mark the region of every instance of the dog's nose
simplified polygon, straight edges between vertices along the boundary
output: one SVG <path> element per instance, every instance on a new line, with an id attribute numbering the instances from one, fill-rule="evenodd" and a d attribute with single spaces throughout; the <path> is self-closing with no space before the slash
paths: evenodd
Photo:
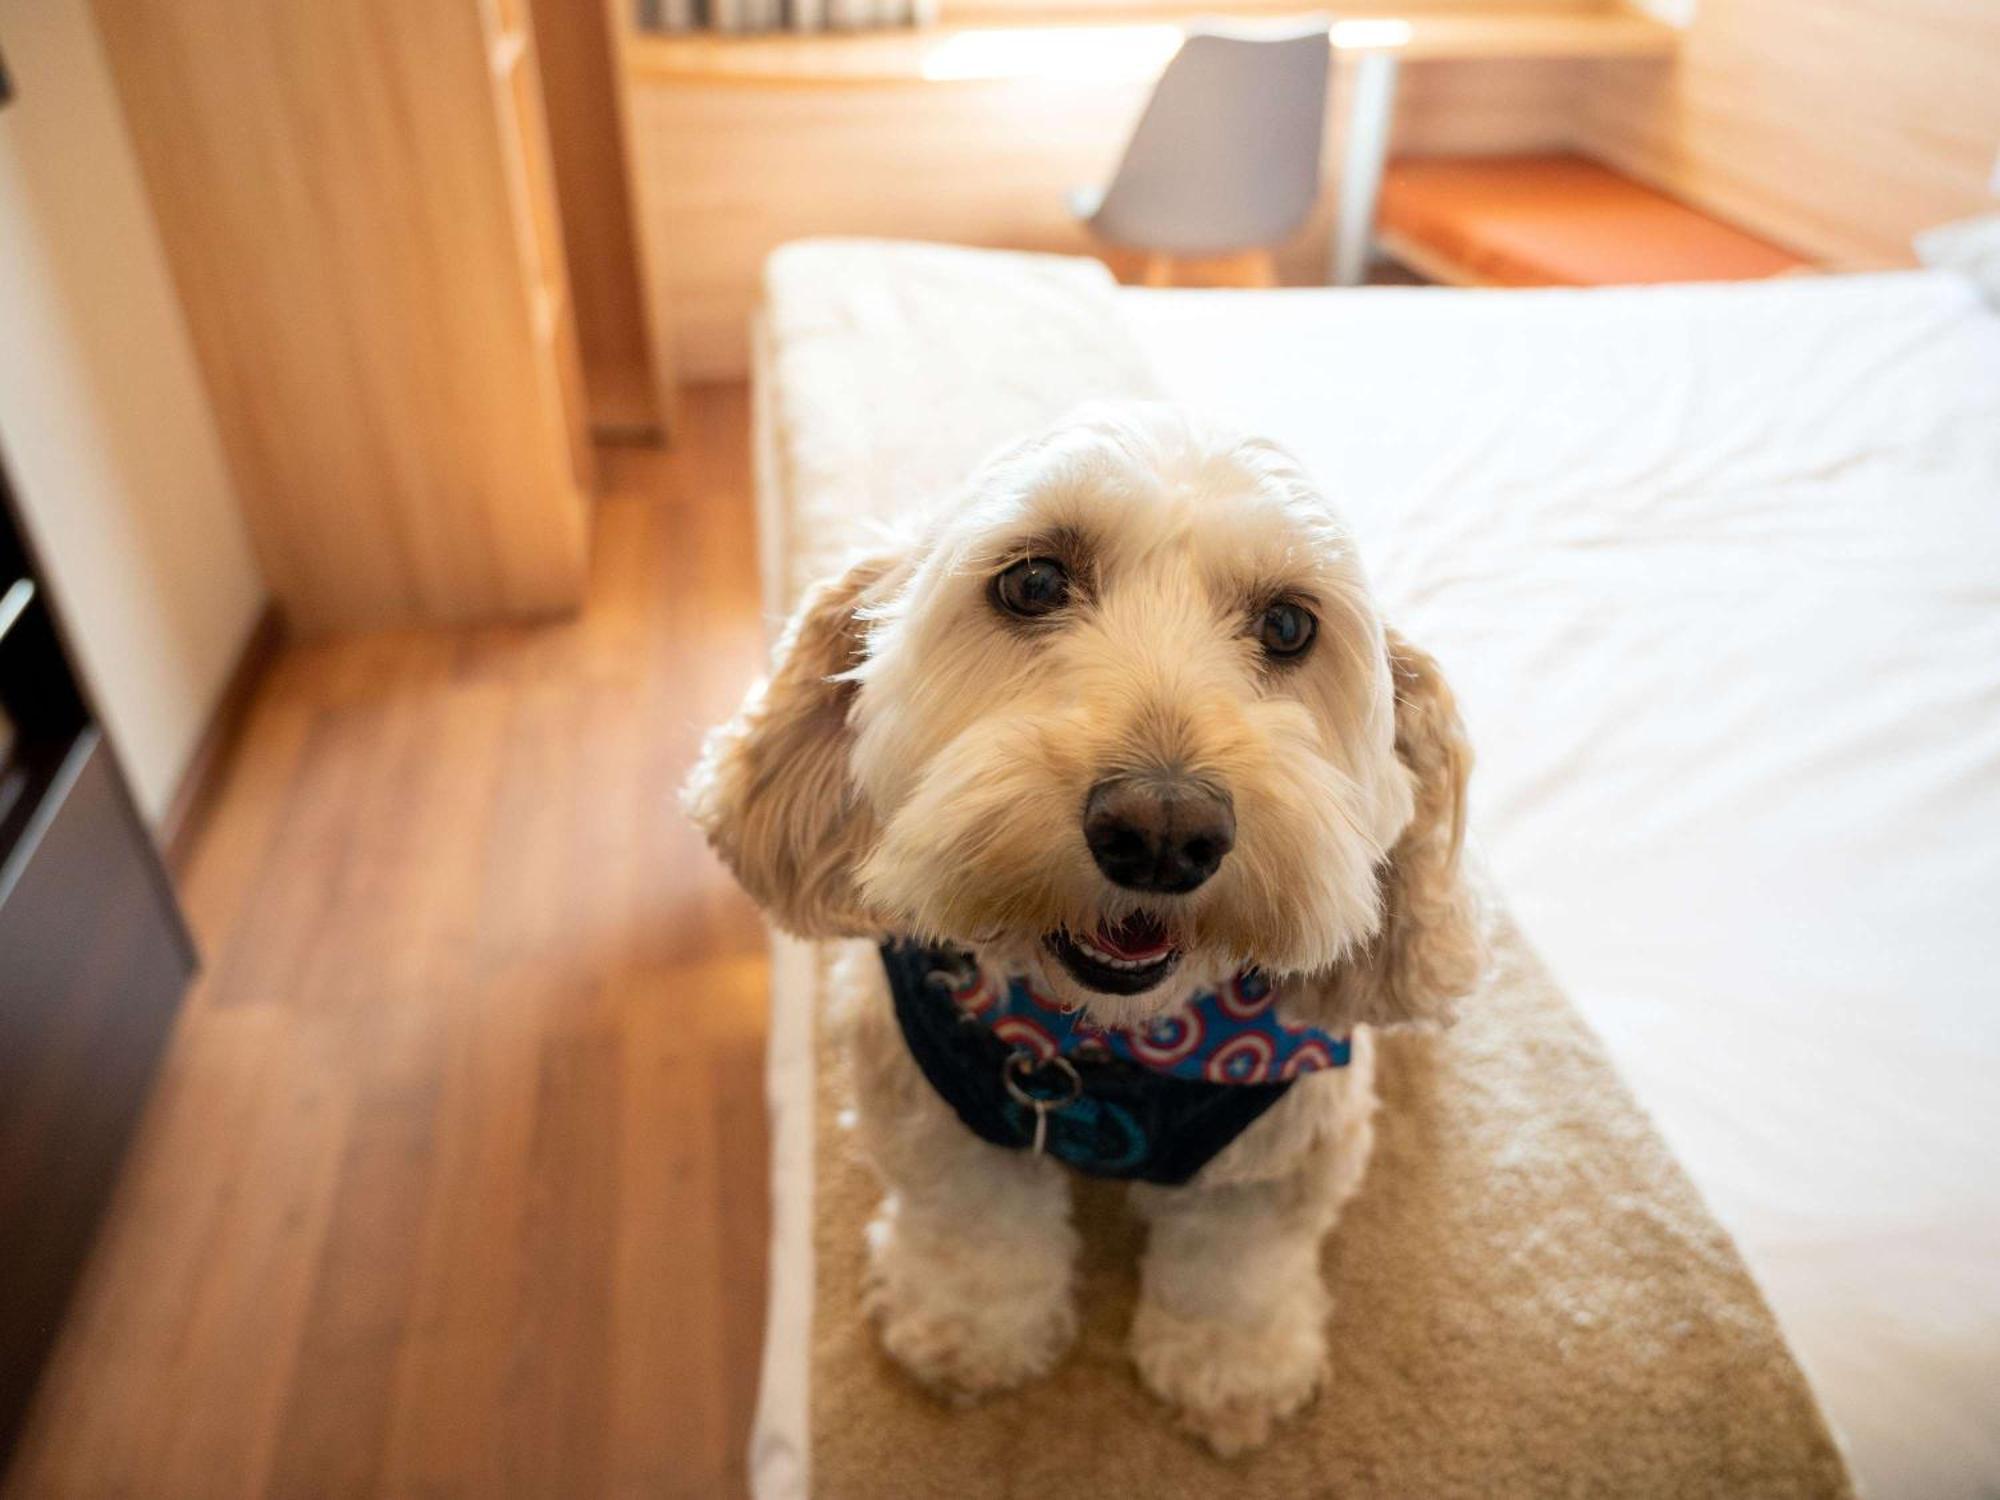
<path id="1" fill-rule="evenodd" d="M 1199 887 L 1214 873 L 1233 846 L 1235 831 L 1233 809 L 1227 794 L 1206 784 L 1179 776 L 1110 778 L 1094 785 L 1085 802 L 1083 825 L 1086 842 L 1096 863 L 1107 879 L 1126 889 L 1162 893 L 1186 893 Z"/>

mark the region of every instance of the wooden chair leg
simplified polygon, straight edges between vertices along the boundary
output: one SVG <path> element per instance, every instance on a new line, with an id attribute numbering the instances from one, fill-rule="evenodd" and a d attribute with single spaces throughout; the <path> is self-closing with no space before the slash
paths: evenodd
<path id="1" fill-rule="evenodd" d="M 1100 243 L 1092 247 L 1091 254 L 1105 266 L 1120 284 L 1134 284 L 1138 278 L 1142 259 L 1137 253 L 1122 247 Z"/>
<path id="2" fill-rule="evenodd" d="M 1191 287 L 1268 288 L 1280 285 L 1274 253 L 1267 249 L 1255 249 L 1226 255 L 1199 257 L 1181 257 L 1162 252 L 1145 252 L 1128 259 L 1122 254 L 1116 259 L 1105 257 L 1120 281 L 1152 288 Z"/>
<path id="3" fill-rule="evenodd" d="M 1279 284 L 1275 255 L 1268 249 L 1255 249 L 1234 257 L 1237 280 L 1225 284 L 1254 288 L 1272 288 Z"/>

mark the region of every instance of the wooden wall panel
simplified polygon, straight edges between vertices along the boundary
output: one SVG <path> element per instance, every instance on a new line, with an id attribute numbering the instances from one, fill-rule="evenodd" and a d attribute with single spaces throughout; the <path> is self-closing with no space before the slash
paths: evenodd
<path id="1" fill-rule="evenodd" d="M 1676 65 L 1666 70 L 1597 64 L 1584 91 L 1582 139 L 1593 155 L 1798 250 L 1842 267 L 1908 264 L 1913 232 L 1996 207 L 1987 182 L 2000 144 L 2000 5 L 1991 0 L 1700 0 Z"/>
<path id="2" fill-rule="evenodd" d="M 656 429 L 659 420 L 648 351 L 617 92 L 610 16 L 595 0 L 532 0 L 532 13 L 577 327 L 593 428 L 610 437 Z"/>
<path id="3" fill-rule="evenodd" d="M 786 240 L 815 234 L 885 236 L 1086 254 L 1092 246 L 1064 206 L 1069 188 L 1106 178 L 1151 87 L 1150 79 L 1088 84 L 1048 79 L 866 86 L 751 87 L 637 79 L 631 85 L 632 147 L 649 297 L 661 311 L 682 379 L 739 379 L 747 368 L 747 331 L 764 256 Z M 1420 152 L 1504 152 L 1559 148 L 1570 142 L 1576 63 L 1484 61 L 1418 63 L 1403 70 L 1397 149 Z M 1325 279 L 1330 192 L 1313 220 L 1279 258 L 1287 282 L 1312 283 Z M 1328 148 L 1329 180 L 1341 146 L 1340 124 L 1349 81 L 1345 64 L 1334 77 Z"/>
<path id="4" fill-rule="evenodd" d="M 556 611 L 574 604 L 583 584 L 589 526 L 554 389 L 552 349 L 567 329 L 560 268 L 534 267 L 518 196 L 530 175 L 498 75 L 534 64 L 525 37 L 497 48 L 474 0 L 346 0 L 334 5 L 246 0 L 97 0 L 95 10 L 263 568 L 291 623 L 306 629 Z"/>

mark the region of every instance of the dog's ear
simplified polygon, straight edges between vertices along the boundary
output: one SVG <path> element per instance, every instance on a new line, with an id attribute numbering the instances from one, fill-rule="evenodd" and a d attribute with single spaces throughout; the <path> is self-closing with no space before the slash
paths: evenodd
<path id="1" fill-rule="evenodd" d="M 803 937 L 873 936 L 878 930 L 858 896 L 852 876 L 874 837 L 874 819 L 850 779 L 849 758 L 853 734 L 848 718 L 858 686 L 842 676 L 863 659 L 867 626 L 860 612 L 885 594 L 902 561 L 894 553 L 861 557 L 806 593 L 775 645 L 771 674 L 753 686 L 735 718 L 711 731 L 681 796 L 683 806 L 736 877 L 779 927 Z"/>
<path id="2" fill-rule="evenodd" d="M 1374 938 L 1330 972 L 1288 987 L 1295 1007 L 1321 1025 L 1344 1032 L 1359 1023 L 1387 1026 L 1450 1020 L 1452 1003 L 1475 988 L 1485 965 L 1485 946 L 1476 901 L 1461 868 L 1467 783 L 1473 757 L 1450 690 L 1434 659 L 1389 629 L 1386 641 L 1395 692 L 1395 751 L 1413 782 L 1414 811 L 1381 870 L 1382 923 Z"/>

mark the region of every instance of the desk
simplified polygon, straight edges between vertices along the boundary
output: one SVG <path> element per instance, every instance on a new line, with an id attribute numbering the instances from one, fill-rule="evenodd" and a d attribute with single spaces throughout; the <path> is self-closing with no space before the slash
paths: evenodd
<path id="1" fill-rule="evenodd" d="M 1171 56 L 1185 26 L 1204 20 L 1251 29 L 1260 21 L 1298 20 L 1311 6 L 1280 12 L 1120 11 L 1117 21 L 1098 18 L 1028 24 L 945 25 L 842 33 L 768 33 L 749 36 L 639 33 L 627 38 L 624 54 L 628 76 L 637 79 L 759 86 L 832 86 L 925 84 L 1004 79 L 1154 76 Z M 1457 60 L 1663 58 L 1673 53 L 1678 32 L 1661 22 L 1616 7 L 1551 9 L 1524 6 L 1518 9 L 1444 10 L 1336 17 L 1330 29 L 1331 44 L 1339 53 L 1384 53 L 1409 61 Z"/>
<path id="2" fill-rule="evenodd" d="M 1195 11 L 1105 7 L 1065 22 L 985 21 L 841 34 L 621 35 L 619 62 L 646 308 L 663 367 L 685 382 L 741 379 L 748 369 L 748 331 L 765 256 L 787 241 L 820 235 L 915 239 L 1076 255 L 1098 250 L 1065 203 L 1077 184 L 1108 181 L 1135 120 Z M 1579 89 L 1593 69 L 1633 66 L 1649 70 L 1675 52 L 1678 32 L 1610 6 L 1508 0 L 1476 11 L 1463 1 L 1402 0 L 1404 13 L 1342 14 L 1330 36 L 1339 57 L 1324 153 L 1332 186 L 1301 233 L 1277 252 L 1286 283 L 1325 284 L 1329 241 L 1351 281 L 1366 263 L 1383 154 L 1392 149 L 1412 155 L 1522 154 L 1561 149 L 1576 136 Z"/>
<path id="3" fill-rule="evenodd" d="M 1184 26 L 1200 18 L 1194 12 L 1124 12 L 1114 23 L 1092 18 L 1058 23 L 957 25 L 833 34 L 641 34 L 628 39 L 625 55 L 628 76 L 636 81 L 789 88 L 932 86 L 1009 80 L 1124 81 L 1155 78 L 1179 45 Z M 1389 150 L 1399 68 L 1404 61 L 1665 59 L 1673 54 L 1679 33 L 1662 22 L 1608 4 L 1605 8 L 1448 10 L 1335 17 L 1330 28 L 1331 46 L 1354 61 L 1328 279 L 1339 285 L 1357 285 L 1365 276 L 1381 179 Z M 1227 23 L 1247 27 L 1282 17 L 1231 12 Z"/>

